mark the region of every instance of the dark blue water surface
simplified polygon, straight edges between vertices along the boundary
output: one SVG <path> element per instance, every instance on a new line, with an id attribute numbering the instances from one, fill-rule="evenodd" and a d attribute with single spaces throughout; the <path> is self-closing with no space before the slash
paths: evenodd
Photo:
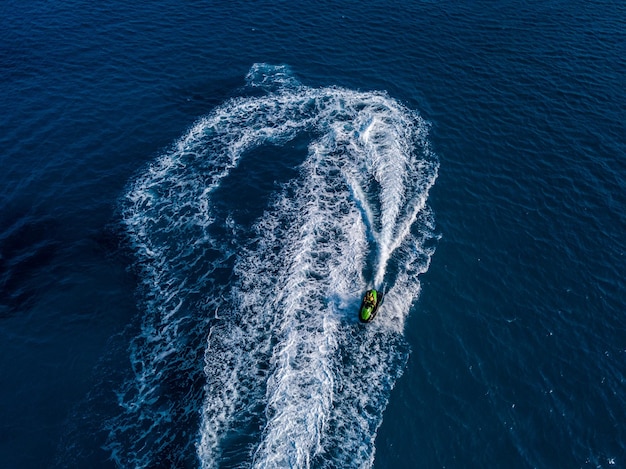
<path id="1" fill-rule="evenodd" d="M 515 467 L 626 467 L 626 6 L 615 0 L 572 1 L 256 2 L 112 2 L 5 0 L 0 8 L 0 464 L 7 468 L 76 467 L 309 467 L 316 468 Z M 355 319 L 361 295 L 370 286 L 386 292 L 376 321 L 363 326 Z"/>

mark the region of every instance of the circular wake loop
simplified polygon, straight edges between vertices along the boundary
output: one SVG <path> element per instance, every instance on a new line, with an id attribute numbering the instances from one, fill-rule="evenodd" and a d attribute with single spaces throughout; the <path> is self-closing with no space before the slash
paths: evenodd
<path id="1" fill-rule="evenodd" d="M 124 218 L 143 273 L 146 312 L 141 333 L 132 345 L 136 374 L 119 398 L 125 412 L 111 425 L 109 446 L 121 462 L 146 466 L 167 451 L 182 459 L 194 443 L 202 467 L 368 467 L 373 463 L 375 438 L 391 388 L 404 367 L 407 351 L 402 335 L 404 320 L 419 293 L 418 275 L 426 271 L 432 253 L 434 221 L 426 202 L 439 165 L 428 147 L 426 122 L 384 93 L 301 86 L 286 67 L 255 64 L 247 76 L 249 86 L 262 90 L 264 94 L 230 100 L 202 119 L 174 147 L 134 182 L 125 202 Z M 237 221 L 237 194 L 222 194 L 248 162 L 258 170 L 244 177 L 257 177 L 264 171 L 278 171 L 252 159 L 278 151 L 286 162 L 295 160 L 294 143 L 303 136 L 311 138 L 293 176 L 274 187 L 263 212 L 250 227 Z M 356 311 L 365 288 L 386 286 L 385 301 L 375 322 L 365 328 L 356 321 Z M 176 400 L 182 396 L 166 392 L 163 379 L 170 383 L 182 380 L 201 383 L 190 403 Z M 160 441 L 157 452 L 146 442 Z M 149 428 L 138 423 L 152 418 Z M 204 355 L 204 367 L 198 365 L 198 357 Z"/>

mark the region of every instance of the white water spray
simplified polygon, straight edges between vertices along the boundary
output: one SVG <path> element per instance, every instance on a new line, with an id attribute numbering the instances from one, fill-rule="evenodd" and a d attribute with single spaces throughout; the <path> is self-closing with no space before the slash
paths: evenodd
<path id="1" fill-rule="evenodd" d="M 125 220 L 144 269 L 148 311 L 160 318 L 145 321 L 134 359 L 142 364 L 135 391 L 121 398 L 131 413 L 147 416 L 151 406 L 146 389 L 153 389 L 186 342 L 182 326 L 194 317 L 194 298 L 211 293 L 219 301 L 207 305 L 197 330 L 207 329 L 204 371 L 205 379 L 197 453 L 204 468 L 232 465 L 243 467 L 367 467 L 373 463 L 375 435 L 392 386 L 403 367 L 402 325 L 419 291 L 418 274 L 426 270 L 432 250 L 425 243 L 433 235 L 432 218 L 425 201 L 437 175 L 437 162 L 427 146 L 425 121 L 384 93 L 331 88 L 314 89 L 300 85 L 285 67 L 253 66 L 248 77 L 250 86 L 266 89 L 264 95 L 232 99 L 198 122 L 180 142 L 136 181 L 128 196 Z M 311 136 L 306 156 L 293 179 L 280 187 L 267 209 L 245 237 L 228 237 L 243 230 L 231 218 L 224 220 L 214 213 L 215 193 L 250 151 L 268 144 L 281 148 L 303 133 Z M 388 284 L 386 299 L 375 322 L 363 328 L 356 320 L 361 295 L 368 286 Z M 216 271 L 233 266 L 229 283 L 215 282 Z M 138 462 L 147 463 L 152 455 L 130 447 Z"/>

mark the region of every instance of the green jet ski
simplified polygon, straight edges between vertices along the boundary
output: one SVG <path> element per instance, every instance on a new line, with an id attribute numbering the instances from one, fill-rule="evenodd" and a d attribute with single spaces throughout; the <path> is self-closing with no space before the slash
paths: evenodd
<path id="1" fill-rule="evenodd" d="M 382 293 L 381 293 L 374 289 L 366 291 L 360 308 L 359 315 L 359 320 L 364 323 L 372 321 L 376 315 L 380 304 L 382 300 Z"/>

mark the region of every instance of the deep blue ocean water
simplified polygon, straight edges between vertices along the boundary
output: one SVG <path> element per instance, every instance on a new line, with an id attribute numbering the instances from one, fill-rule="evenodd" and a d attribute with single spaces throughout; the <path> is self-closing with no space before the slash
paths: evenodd
<path id="1" fill-rule="evenodd" d="M 152 467 L 595 468 L 626 467 L 626 6 L 614 0 L 573 1 L 257 2 L 63 2 L 5 0 L 0 10 L 0 466 L 8 468 L 75 467 Z M 355 317 L 361 295 L 371 285 L 386 291 L 377 320 L 362 326 Z"/>

